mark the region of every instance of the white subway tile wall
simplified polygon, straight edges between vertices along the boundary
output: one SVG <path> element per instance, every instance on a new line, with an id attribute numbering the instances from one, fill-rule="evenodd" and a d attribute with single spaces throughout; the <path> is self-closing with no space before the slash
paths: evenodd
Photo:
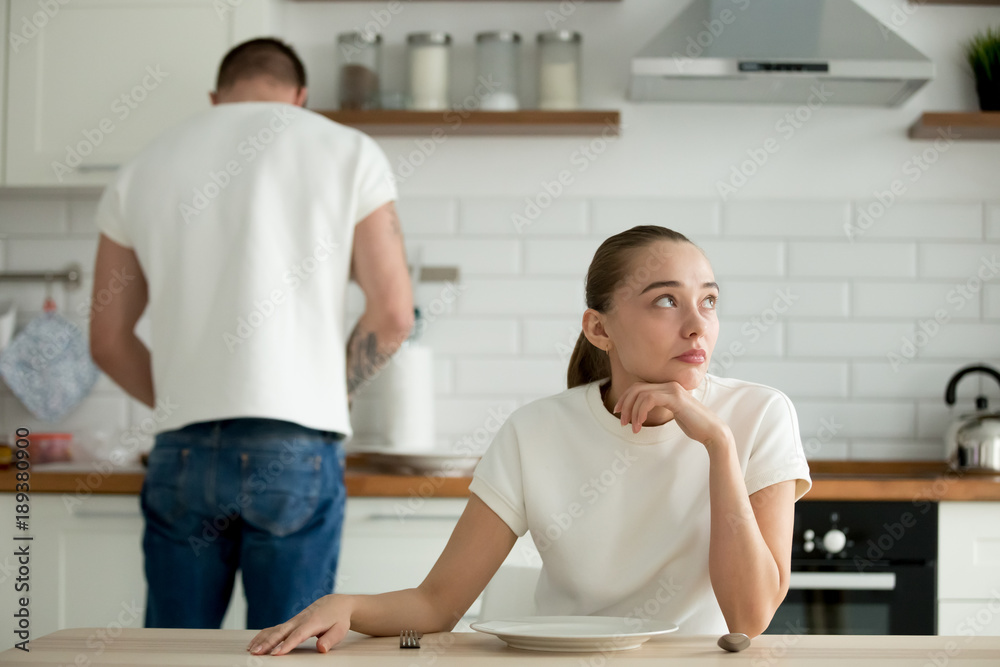
<path id="1" fill-rule="evenodd" d="M 866 220 L 863 212 L 871 211 L 872 202 L 857 202 L 855 209 L 855 223 L 864 236 L 871 238 L 915 239 L 947 239 L 978 240 L 982 238 L 982 225 L 983 215 L 982 204 L 974 202 L 968 203 L 932 203 L 898 202 L 887 208 L 882 215 L 865 227 Z"/>
<path id="2" fill-rule="evenodd" d="M 584 274 L 596 248 L 605 237 L 638 224 L 664 224 L 687 234 L 710 257 L 721 286 L 721 334 L 713 357 L 712 372 L 774 386 L 788 394 L 796 407 L 807 456 L 813 460 L 934 459 L 943 457 L 942 432 L 957 413 L 972 408 L 978 392 L 1000 401 L 1000 388 L 992 381 L 971 376 L 958 387 L 959 405 L 948 409 L 943 400 L 945 384 L 958 368 L 978 361 L 1000 367 L 1000 205 L 991 201 L 901 201 L 869 221 L 861 213 L 876 210 L 867 200 L 750 200 L 734 202 L 614 197 L 557 198 L 546 208 L 533 209 L 531 197 L 446 197 L 403 197 L 398 206 L 410 257 L 419 252 L 424 264 L 459 266 L 462 278 L 457 285 L 421 284 L 416 297 L 428 321 L 423 341 L 435 350 L 436 419 L 443 441 L 484 445 L 505 416 L 524 402 L 562 390 L 584 309 Z M 74 292 L 57 285 L 53 291 L 58 307 L 85 329 L 96 240 L 93 218 L 98 193 L 0 193 L 0 266 L 14 271 L 61 269 L 74 262 L 84 267 L 84 286 Z M 87 400 L 60 425 L 34 421 L 6 387 L 0 387 L 0 425 L 5 435 L 18 426 L 57 429 L 111 429 L 150 442 L 150 412 L 129 399 L 105 377 Z M 41 310 L 44 285 L 0 283 L 0 299 L 14 299 L 23 313 L 21 325 Z M 347 309 L 352 321 L 364 310 L 364 294 L 352 286 Z"/>
<path id="3" fill-rule="evenodd" d="M 997 203 L 987 204 L 986 217 L 986 238 L 989 240 L 1000 240 L 1000 204 Z"/>

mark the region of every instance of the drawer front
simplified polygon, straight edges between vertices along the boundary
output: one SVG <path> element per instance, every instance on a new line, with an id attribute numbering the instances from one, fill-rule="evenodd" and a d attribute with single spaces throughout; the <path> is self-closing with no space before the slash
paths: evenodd
<path id="1" fill-rule="evenodd" d="M 965 600 L 941 600 L 938 604 L 938 627 L 937 634 L 942 635 L 955 635 L 964 637 L 981 636 L 1000 636 L 1000 594 L 990 599 L 977 600 L 973 601 Z"/>
<path id="2" fill-rule="evenodd" d="M 993 598 L 1000 595 L 1000 503 L 990 502 L 941 502 L 939 513 L 939 558 L 938 599 L 958 599 L 973 600 Z"/>
<path id="3" fill-rule="evenodd" d="M 373 594 L 414 587 L 420 584 L 443 550 L 465 506 L 465 499 L 419 499 L 397 498 L 358 499 L 348 498 L 336 584 L 337 592 L 356 594 Z"/>

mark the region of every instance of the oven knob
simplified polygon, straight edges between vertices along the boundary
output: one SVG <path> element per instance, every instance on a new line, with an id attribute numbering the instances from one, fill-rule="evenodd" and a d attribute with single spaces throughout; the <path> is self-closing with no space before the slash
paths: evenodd
<path id="1" fill-rule="evenodd" d="M 824 549 L 829 553 L 834 554 L 841 552 L 845 548 L 847 541 L 845 533 L 838 529 L 834 528 L 827 532 L 822 539 Z"/>
<path id="2" fill-rule="evenodd" d="M 814 540 L 815 536 L 814 530 L 808 529 L 804 532 L 803 536 L 806 541 L 810 541 Z"/>
<path id="3" fill-rule="evenodd" d="M 814 542 L 810 541 L 803 543 L 803 549 L 806 553 L 810 553 L 814 550 L 815 546 Z"/>

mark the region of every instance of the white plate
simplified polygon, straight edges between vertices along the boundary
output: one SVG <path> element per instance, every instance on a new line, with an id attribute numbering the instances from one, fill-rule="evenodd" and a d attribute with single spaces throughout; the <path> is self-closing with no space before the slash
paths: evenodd
<path id="1" fill-rule="evenodd" d="M 528 650 L 572 652 L 600 652 L 636 649 L 652 637 L 676 631 L 679 627 L 670 623 L 633 618 L 590 616 L 538 616 L 496 620 L 474 623 L 470 626 L 476 631 L 496 635 L 511 647 Z"/>
<path id="2" fill-rule="evenodd" d="M 414 452 L 394 451 L 389 449 L 370 446 L 355 446 L 346 448 L 347 454 L 359 456 L 364 462 L 381 469 L 397 474 L 406 474 L 444 476 L 454 476 L 458 477 L 470 475 L 480 459 L 480 456 L 438 451 Z"/>

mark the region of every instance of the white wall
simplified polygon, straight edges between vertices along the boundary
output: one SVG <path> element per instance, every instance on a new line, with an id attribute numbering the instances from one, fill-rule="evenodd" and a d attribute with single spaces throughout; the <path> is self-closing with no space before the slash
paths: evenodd
<path id="1" fill-rule="evenodd" d="M 988 268 L 989 280 L 968 299 L 949 292 L 974 277 L 982 262 L 1000 254 L 1000 142 L 955 142 L 944 149 L 906 138 L 906 129 L 924 110 L 975 109 L 974 87 L 961 62 L 959 43 L 985 24 L 1000 24 L 1000 8 L 926 6 L 897 0 L 864 0 L 860 3 L 935 60 L 937 78 L 899 109 L 821 107 L 790 137 L 775 126 L 796 107 L 630 104 L 624 100 L 629 56 L 686 4 L 683 0 L 582 4 L 561 25 L 584 33 L 585 105 L 622 110 L 622 138 L 608 142 L 577 138 L 452 138 L 429 149 L 416 137 L 379 140 L 402 178 L 400 210 L 410 250 L 422 249 L 425 263 L 460 265 L 466 290 L 428 327 L 427 340 L 437 352 L 438 424 L 449 442 L 477 433 L 484 439 L 490 411 L 504 411 L 563 388 L 567 354 L 583 314 L 582 277 L 594 248 L 608 235 L 639 223 L 667 224 L 688 234 L 708 252 L 722 288 L 723 335 L 715 352 L 718 372 L 771 384 L 792 396 L 811 458 L 938 458 L 941 454 L 940 437 L 950 416 L 943 403 L 944 384 L 957 367 L 978 360 L 1000 366 L 1000 275 Z M 96 193 L 62 195 L 0 192 L 0 223 L 8 269 L 62 267 L 71 258 L 92 265 L 95 233 L 90 218 Z M 549 28 L 545 12 L 559 12 L 559 3 L 406 3 L 384 30 L 387 60 L 398 63 L 407 31 L 445 29 L 455 37 L 455 103 L 471 92 L 471 39 L 476 31 L 511 27 L 526 36 L 524 89 L 530 102 L 533 34 Z M 310 72 L 310 107 L 331 109 L 336 103 L 336 32 L 362 26 L 383 3 L 286 3 L 281 34 L 298 47 Z M 105 380 L 66 425 L 127 429 L 139 423 L 144 413 Z M 770 136 L 781 146 L 733 197 L 721 198 L 716 185 Z M 522 233 L 511 223 L 562 169 L 572 172 L 572 184 Z M 907 190 L 852 243 L 843 228 L 898 179 Z M 914 356 L 894 369 L 888 359 L 940 308 L 949 318 Z M 0 406 L 3 432 L 33 422 L 7 391 Z M 42 287 L 2 287 L 31 312 L 40 309 Z M 68 295 L 58 288 L 60 305 L 77 317 L 86 311 L 86 290 Z M 418 299 L 426 309 L 441 295 L 441 285 L 423 285 Z M 788 312 L 776 318 L 770 308 L 781 293 L 790 295 Z M 402 69 L 388 65 L 387 86 L 399 88 Z M 964 405 L 969 405 L 979 382 L 963 382 Z M 735 342 L 748 349 L 728 362 L 722 355 Z M 834 436 L 820 438 L 823 422 L 837 424 Z M 401 165 L 414 156 L 423 163 L 410 174 Z M 993 400 L 1000 398 L 998 387 L 982 384 Z M 362 299 L 354 293 L 352 311 L 358 313 Z M 920 158 L 934 163 L 913 170 Z M 580 159 L 588 147 L 595 158 Z"/>

